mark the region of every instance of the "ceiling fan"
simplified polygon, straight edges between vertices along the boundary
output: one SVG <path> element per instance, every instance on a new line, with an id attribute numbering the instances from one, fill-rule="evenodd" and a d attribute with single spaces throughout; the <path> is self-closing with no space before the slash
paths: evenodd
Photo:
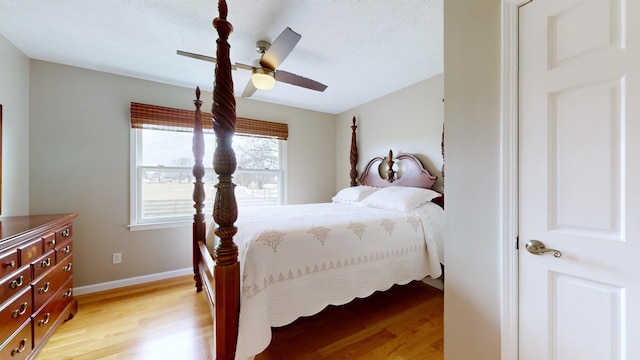
<path id="1" fill-rule="evenodd" d="M 267 90 L 272 89 L 277 81 L 321 92 L 325 90 L 327 86 L 317 81 L 305 77 L 281 70 L 277 69 L 294 48 L 302 36 L 287 27 L 275 40 L 273 43 L 261 40 L 256 43 L 256 51 L 261 55 L 259 60 L 255 62 L 254 66 L 237 63 L 233 64 L 233 70 L 238 68 L 252 71 L 252 75 L 250 80 L 242 93 L 242 97 L 249 97 L 253 95 L 256 90 Z M 177 50 L 178 55 L 190 57 L 215 63 L 216 59 L 213 57 Z"/>

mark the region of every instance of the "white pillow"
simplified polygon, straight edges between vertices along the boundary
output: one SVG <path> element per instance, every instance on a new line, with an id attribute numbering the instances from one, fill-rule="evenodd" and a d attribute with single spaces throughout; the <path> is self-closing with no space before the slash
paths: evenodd
<path id="1" fill-rule="evenodd" d="M 348 187 L 341 190 L 332 198 L 333 202 L 346 203 L 352 203 L 359 202 L 366 197 L 371 194 L 381 189 L 380 188 L 368 186 L 355 186 L 353 187 Z"/>
<path id="2" fill-rule="evenodd" d="M 407 213 L 412 211 L 419 206 L 441 196 L 441 194 L 433 190 L 421 188 L 396 186 L 383 188 L 367 197 L 362 201 L 362 204 L 370 207 L 407 212 Z"/>

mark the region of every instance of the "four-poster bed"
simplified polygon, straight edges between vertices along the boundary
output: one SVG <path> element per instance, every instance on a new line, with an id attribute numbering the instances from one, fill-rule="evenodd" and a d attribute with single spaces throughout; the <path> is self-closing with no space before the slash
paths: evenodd
<path id="1" fill-rule="evenodd" d="M 213 214 L 214 225 L 208 235 L 204 212 L 204 147 L 200 92 L 196 90 L 193 150 L 195 163 L 193 173 L 196 180 L 194 185 L 193 264 L 197 291 L 205 290 L 214 321 L 216 359 L 250 358 L 265 349 L 271 338 L 270 326 L 283 326 L 299 317 L 315 314 L 330 304 L 342 304 L 389 287 L 430 276 L 436 278 L 441 275 L 443 209 L 431 202 L 440 195 L 430 190 L 436 180 L 414 155 L 408 154 L 374 158 L 367 164 L 359 178 L 356 167 L 357 153 L 355 117 L 352 127 L 350 187 L 339 191 L 332 203 L 281 206 L 266 212 L 262 209 L 243 209 L 239 218 L 232 177 L 237 163 L 232 146 L 236 117 L 228 38 L 233 26 L 227 21 L 227 4 L 222 0 L 218 2 L 219 16 L 213 22 L 218 33 L 212 115 L 217 146 L 214 155 L 214 170 L 218 175 Z M 386 177 L 382 179 L 378 171 L 385 166 Z"/>

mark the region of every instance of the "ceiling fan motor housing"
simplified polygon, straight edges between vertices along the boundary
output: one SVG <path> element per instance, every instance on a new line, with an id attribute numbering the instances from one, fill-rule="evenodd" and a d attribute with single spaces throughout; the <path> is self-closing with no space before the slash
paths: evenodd
<path id="1" fill-rule="evenodd" d="M 256 42 L 256 50 L 258 53 L 262 55 L 263 54 L 268 50 L 271 45 L 268 41 L 260 40 Z"/>

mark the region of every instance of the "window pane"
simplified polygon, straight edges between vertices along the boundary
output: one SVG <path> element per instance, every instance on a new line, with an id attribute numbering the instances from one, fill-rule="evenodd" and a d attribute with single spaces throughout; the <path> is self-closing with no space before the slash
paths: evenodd
<path id="1" fill-rule="evenodd" d="M 193 198 L 192 200 L 195 178 L 192 176 L 190 168 L 145 167 L 142 170 L 142 176 L 143 180 L 141 186 L 142 195 L 141 216 L 143 221 L 178 218 L 191 218 L 195 212 Z M 212 169 L 207 169 L 207 174 L 204 179 L 206 195 L 204 213 L 208 214 L 212 213 L 213 194 L 211 190 L 213 186 L 211 178 Z"/>
<path id="2" fill-rule="evenodd" d="M 276 205 L 280 203 L 280 188 L 279 184 L 280 172 L 269 170 L 255 170 L 251 171 L 245 170 L 237 170 L 233 179 L 236 184 L 235 193 L 237 202 L 239 207 L 246 206 Z"/>
<path id="3" fill-rule="evenodd" d="M 277 139 L 264 138 L 240 136 L 235 136 L 233 140 L 233 147 L 237 157 L 238 168 L 247 169 L 269 169 L 274 170 L 280 168 L 279 159 L 279 143 Z"/>
<path id="4" fill-rule="evenodd" d="M 137 192 L 137 211 L 133 223 L 142 224 L 192 219 L 195 211 L 193 204 L 193 184 L 195 180 L 192 174 L 193 161 L 191 133 L 144 129 L 140 134 L 138 147 L 140 163 L 135 166 L 137 188 L 132 190 L 132 194 Z M 282 204 L 281 181 L 284 172 L 280 169 L 280 140 L 268 138 L 258 138 L 243 136 L 235 136 L 232 142 L 239 166 L 233 176 L 233 181 L 236 185 L 236 198 L 239 207 Z M 217 176 L 212 167 L 215 139 L 213 134 L 205 134 L 205 159 L 203 160 L 205 168 L 204 186 L 206 194 L 204 214 L 212 214 Z"/>
<path id="5" fill-rule="evenodd" d="M 192 142 L 193 134 L 185 132 L 176 132 L 146 129 L 142 130 L 142 162 L 141 166 L 170 166 L 193 167 L 193 161 Z M 206 167 L 211 166 L 213 159 L 213 134 L 205 134 L 205 157 L 203 161 Z"/>

